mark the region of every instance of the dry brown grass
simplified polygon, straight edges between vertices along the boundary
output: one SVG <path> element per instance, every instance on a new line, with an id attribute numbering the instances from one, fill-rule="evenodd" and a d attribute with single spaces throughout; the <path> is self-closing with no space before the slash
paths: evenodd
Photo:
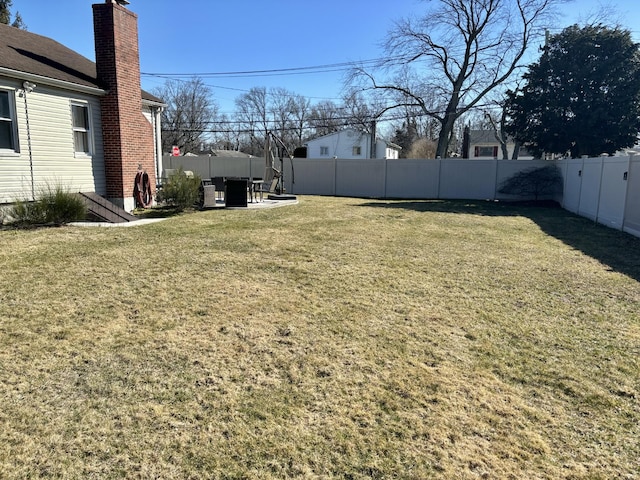
<path id="1" fill-rule="evenodd" d="M 350 199 L 303 197 L 299 206 L 261 211 L 210 211 L 176 217 L 150 226 L 125 229 L 68 228 L 0 232 L 0 478 L 492 478 L 587 479 L 634 478 L 640 470 L 640 283 L 640 241 L 555 209 L 458 202 L 384 202 Z"/>

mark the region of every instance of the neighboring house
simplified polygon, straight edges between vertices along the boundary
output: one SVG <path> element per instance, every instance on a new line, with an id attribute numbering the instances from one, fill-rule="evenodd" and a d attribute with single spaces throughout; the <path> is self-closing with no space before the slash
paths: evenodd
<path id="1" fill-rule="evenodd" d="M 471 159 L 493 159 L 495 158 L 502 159 L 503 155 L 500 143 L 496 137 L 496 132 L 493 130 L 469 130 L 469 148 L 468 152 L 463 152 L 463 157 Z M 518 159 L 533 159 L 532 155 L 522 146 L 519 151 Z M 514 140 L 508 137 L 507 144 L 508 158 L 511 159 L 515 145 Z"/>
<path id="2" fill-rule="evenodd" d="M 0 204 L 32 198 L 46 185 L 59 185 L 72 191 L 95 192 L 130 211 L 134 208 L 133 191 L 135 176 L 140 165 L 149 174 L 151 186 L 155 186 L 155 177 L 161 173 L 160 115 L 163 104 L 161 100 L 141 89 L 136 15 L 115 2 L 108 0 L 102 4 L 93 4 L 96 59 L 95 63 L 49 38 L 0 23 Z"/>
<path id="3" fill-rule="evenodd" d="M 374 145 L 370 134 L 353 129 L 346 129 L 311 140 L 307 142 L 307 158 L 329 158 L 352 159 L 368 159 L 372 158 L 383 159 L 398 159 L 401 147 L 390 142 L 377 138 Z"/>

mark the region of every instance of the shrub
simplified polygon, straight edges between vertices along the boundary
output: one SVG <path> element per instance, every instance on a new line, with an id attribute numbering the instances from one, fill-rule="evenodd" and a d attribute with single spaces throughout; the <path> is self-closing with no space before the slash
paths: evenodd
<path id="1" fill-rule="evenodd" d="M 181 168 L 171 174 L 158 192 L 157 197 L 158 202 L 163 202 L 169 205 L 172 205 L 182 210 L 192 207 L 200 201 L 200 195 L 201 179 L 198 175 L 188 176 L 181 167 Z"/>
<path id="2" fill-rule="evenodd" d="M 407 158 L 418 159 L 422 159 L 435 158 L 436 154 L 437 146 L 436 142 L 433 141 L 426 138 L 419 138 L 411 144 L 409 151 L 407 154 Z"/>
<path id="3" fill-rule="evenodd" d="M 86 206 L 82 199 L 77 195 L 58 185 L 56 186 L 47 186 L 43 188 L 35 201 L 17 201 L 9 210 L 7 216 L 11 218 L 14 223 L 20 225 L 61 225 L 76 221 L 84 220 L 86 218 L 87 210 Z"/>
<path id="4" fill-rule="evenodd" d="M 563 188 L 562 179 L 562 175 L 559 169 L 556 165 L 549 165 L 543 167 L 524 170 L 515 174 L 504 181 L 499 188 L 498 192 L 503 194 L 516 195 L 523 197 L 533 197 L 537 200 L 542 196 L 550 196 L 562 193 Z"/>

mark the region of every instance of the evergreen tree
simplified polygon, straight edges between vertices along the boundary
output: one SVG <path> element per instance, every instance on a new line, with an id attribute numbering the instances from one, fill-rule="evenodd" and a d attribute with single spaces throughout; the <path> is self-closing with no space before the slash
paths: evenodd
<path id="1" fill-rule="evenodd" d="M 5 24 L 10 24 L 11 16 L 10 12 L 10 8 L 12 4 L 12 0 L 0 0 L 0 23 Z"/>
<path id="2" fill-rule="evenodd" d="M 0 23 L 6 24 L 18 28 L 22 29 L 26 29 L 26 26 L 19 12 L 16 12 L 12 23 L 11 18 L 11 14 L 12 0 L 0 0 Z"/>
<path id="3" fill-rule="evenodd" d="M 14 20 L 11 25 L 14 27 L 25 30 L 27 29 L 26 24 L 24 23 L 22 18 L 19 12 L 16 12 L 15 17 L 14 15 Z"/>
<path id="4" fill-rule="evenodd" d="M 508 92 L 507 105 L 508 120 L 505 126 L 507 132 L 525 145 L 534 155 L 553 154 L 570 155 L 573 159 L 584 155 L 597 156 L 603 153 L 614 154 L 617 150 L 635 145 L 640 129 L 640 54 L 639 45 L 633 42 L 629 31 L 600 25 L 581 27 L 574 25 L 551 37 L 538 62 L 531 65 L 524 77 L 526 84 L 515 91 Z"/>

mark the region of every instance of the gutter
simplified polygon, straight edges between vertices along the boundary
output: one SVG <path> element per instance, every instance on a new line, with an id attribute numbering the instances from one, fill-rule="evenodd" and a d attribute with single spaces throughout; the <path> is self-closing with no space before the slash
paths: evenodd
<path id="1" fill-rule="evenodd" d="M 109 92 L 101 88 L 88 86 L 44 76 L 29 73 L 11 69 L 4 67 L 0 67 L 0 74 L 8 77 L 32 82 L 41 85 L 45 85 L 87 94 L 98 96 L 103 96 Z M 166 104 L 159 102 L 142 98 L 142 104 L 146 106 L 160 108 L 166 108 Z"/>
<path id="2" fill-rule="evenodd" d="M 164 103 L 158 102 L 142 98 L 142 105 L 155 108 L 160 108 L 158 109 L 162 110 L 168 106 Z"/>

